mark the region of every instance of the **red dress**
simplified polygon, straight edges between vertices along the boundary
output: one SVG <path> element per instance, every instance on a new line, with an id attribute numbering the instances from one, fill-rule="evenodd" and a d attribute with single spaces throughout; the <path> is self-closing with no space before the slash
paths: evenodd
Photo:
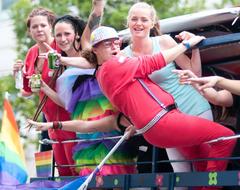
<path id="1" fill-rule="evenodd" d="M 27 53 L 25 60 L 24 73 L 24 81 L 23 90 L 31 94 L 31 90 L 28 84 L 29 80 L 28 77 L 36 73 L 35 68 L 35 64 L 37 60 L 39 53 L 39 48 L 37 44 L 33 45 Z M 49 97 L 44 106 L 42 111 L 44 114 L 48 122 L 55 121 L 63 121 L 70 120 L 70 114 L 63 108 L 54 103 Z M 76 143 L 67 143 L 65 144 L 56 144 L 52 145 L 56 162 L 59 165 L 64 164 L 74 164 L 72 157 L 72 148 Z M 61 130 L 57 130 L 49 129 L 48 131 L 50 139 L 61 141 L 71 139 L 75 139 L 77 135 L 73 132 L 70 132 Z M 49 69 L 47 60 L 45 60 L 43 64 L 41 76 L 43 81 L 48 85 L 51 80 L 52 75 L 54 70 Z M 63 168 L 59 167 L 59 174 L 63 176 L 70 176 L 74 174 L 73 171 L 66 167 Z M 40 91 L 39 93 L 40 101 L 44 97 L 44 93 Z M 52 49 L 57 49 L 55 41 L 51 45 Z M 55 89 L 55 83 L 54 85 L 54 91 Z"/>

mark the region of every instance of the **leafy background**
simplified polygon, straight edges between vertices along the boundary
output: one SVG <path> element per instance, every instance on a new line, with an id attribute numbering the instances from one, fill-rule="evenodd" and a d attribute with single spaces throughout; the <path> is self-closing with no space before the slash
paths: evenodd
<path id="1" fill-rule="evenodd" d="M 66 14 L 75 14 L 87 21 L 87 19 L 91 9 L 91 0 L 18 0 L 11 6 L 10 12 L 14 25 L 14 29 L 17 39 L 17 50 L 18 58 L 24 59 L 26 53 L 29 47 L 31 47 L 34 43 L 28 35 L 25 21 L 30 11 L 35 7 L 41 6 L 46 7 L 54 11 L 59 16 Z M 196 1 L 188 0 L 145 0 L 156 8 L 158 15 L 161 19 L 184 14 L 196 12 L 207 9 L 210 0 L 194 0 Z M 25 118 L 29 118 L 33 115 L 37 105 L 38 97 L 34 96 L 27 99 L 19 96 L 17 91 L 14 86 L 14 78 L 11 75 L 0 78 L 0 99 L 0 107 L 2 107 L 4 91 L 5 93 L 7 91 L 13 95 L 11 100 L 15 113 L 17 113 L 17 120 L 21 125 L 21 121 Z M 126 28 L 126 18 L 129 7 L 137 1 L 135 0 L 108 0 L 107 3 L 103 19 L 103 24 L 112 26 L 119 30 Z M 218 3 L 213 3 L 212 8 L 222 8 L 226 6 L 236 6 L 239 0 L 219 0 Z"/>

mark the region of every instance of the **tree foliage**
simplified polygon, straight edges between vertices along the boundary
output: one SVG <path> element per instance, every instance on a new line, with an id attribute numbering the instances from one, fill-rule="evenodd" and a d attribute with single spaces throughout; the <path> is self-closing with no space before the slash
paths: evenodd
<path id="1" fill-rule="evenodd" d="M 2 96 L 0 98 L 0 107 L 3 107 L 3 99 L 5 95 L 5 92 L 8 92 L 10 96 L 9 97 L 9 101 L 11 102 L 14 112 L 17 113 L 17 120 L 18 122 L 21 117 L 27 118 L 31 118 L 35 109 L 37 105 L 37 96 L 35 96 L 29 97 L 26 101 L 26 98 L 20 96 L 17 89 L 15 89 L 15 85 L 14 78 L 10 75 L 8 76 L 7 76 L 0 78 L 0 87 Z"/>
<path id="2" fill-rule="evenodd" d="M 87 21 L 88 16 L 91 10 L 91 6 L 92 0 L 33 0 L 17 0 L 11 8 L 11 16 L 13 20 L 17 39 L 17 48 L 18 58 L 24 59 L 24 58 L 29 47 L 34 43 L 28 35 L 26 25 L 26 20 L 27 16 L 34 7 L 42 6 L 50 9 L 54 11 L 57 15 L 72 14 L 72 13 L 76 14 L 82 18 Z M 144 0 L 153 5 L 157 11 L 158 15 L 161 19 L 175 16 L 190 13 L 197 12 L 205 9 L 207 1 L 205 0 L 194 0 L 196 1 L 188 0 Z M 131 5 L 138 1 L 136 0 L 108 0 L 107 3 L 103 19 L 103 24 L 112 26 L 119 30 L 126 28 L 126 21 L 127 13 Z M 37 102 L 35 97 L 30 101 L 23 98 L 17 96 L 17 91 L 14 87 L 14 81 L 11 75 L 0 79 L 0 90 L 1 94 L 6 91 L 14 95 L 13 105 L 16 112 L 20 112 L 24 116 L 29 117 L 33 115 Z M 218 8 L 228 5 L 237 5 L 239 2 L 239 0 L 223 0 L 219 3 L 214 5 Z M 0 96 L 0 105 L 2 104 L 2 100 L 3 96 Z"/>
<path id="3" fill-rule="evenodd" d="M 16 33 L 17 37 L 17 49 L 19 58 L 24 58 L 25 54 L 28 49 L 33 43 L 31 39 L 27 34 L 27 30 L 25 22 L 27 16 L 31 10 L 35 7 L 39 6 L 46 7 L 54 11 L 59 16 L 66 14 L 72 14 L 73 12 L 82 18 L 86 21 L 91 10 L 92 2 L 91 0 L 60 0 L 41 0 L 37 1 L 25 0 L 19 0 L 12 6 L 11 11 L 11 15 L 13 19 Z M 189 0 L 149 0 L 144 1 L 154 6 L 158 14 L 158 17 L 161 19 L 200 11 L 206 9 L 206 0 L 197 0 L 193 1 Z M 126 23 L 127 13 L 131 5 L 138 1 L 136 0 L 108 0 L 107 2 L 103 19 L 103 24 L 112 26 L 119 30 L 126 28 Z M 222 8 L 228 4 L 233 5 L 237 5 L 237 0 L 223 0 L 219 3 L 215 3 L 214 6 L 218 8 Z"/>

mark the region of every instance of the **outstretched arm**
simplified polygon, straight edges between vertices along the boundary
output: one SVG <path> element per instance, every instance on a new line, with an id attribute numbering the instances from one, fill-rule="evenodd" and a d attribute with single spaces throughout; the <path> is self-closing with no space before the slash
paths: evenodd
<path id="1" fill-rule="evenodd" d="M 57 53 L 54 49 L 47 44 L 48 43 L 43 42 L 44 46 L 49 50 L 47 53 L 43 53 L 38 56 L 40 58 L 44 59 L 48 59 L 48 55 L 51 51 L 52 52 L 57 56 L 60 63 L 61 64 L 66 66 L 79 67 L 77 68 L 88 69 L 95 68 L 94 65 L 89 63 L 86 58 L 80 57 L 64 57 L 60 55 L 62 54 Z"/>
<path id="2" fill-rule="evenodd" d="M 88 20 L 87 25 L 84 30 L 83 34 L 81 38 L 81 44 L 83 48 L 83 49 L 87 49 L 91 47 L 90 44 L 90 38 L 91 32 L 99 26 L 100 26 L 102 18 L 104 12 L 104 8 L 106 3 L 106 0 L 92 0 L 92 10 L 89 16 Z"/>
<path id="3" fill-rule="evenodd" d="M 232 106 L 233 102 L 233 98 L 231 93 L 229 91 L 225 90 L 220 90 L 218 91 L 211 87 L 200 90 L 200 85 L 197 83 L 192 83 L 193 86 L 211 103 L 215 105 L 221 106 L 228 107 Z M 173 70 L 173 72 L 178 74 L 179 78 L 179 82 L 184 85 L 185 84 L 189 84 L 189 78 L 198 78 L 192 71 L 188 70 Z"/>
<path id="4" fill-rule="evenodd" d="M 217 76 L 209 76 L 211 77 L 194 78 L 187 79 L 191 82 L 199 83 L 201 86 L 199 87 L 201 91 L 202 90 L 209 87 L 216 86 L 229 91 L 234 94 L 239 95 L 240 95 L 240 80 L 235 80 L 227 79 L 223 77 Z"/>
<path id="5" fill-rule="evenodd" d="M 83 69 L 91 69 L 96 67 L 94 65 L 89 63 L 85 58 L 81 57 L 62 57 L 61 55 L 61 58 L 59 58 L 61 64 L 63 65 L 75 67 Z"/>
<path id="6" fill-rule="evenodd" d="M 107 132 L 113 130 L 119 130 L 117 126 L 116 120 L 116 116 L 114 115 L 110 115 L 112 116 L 105 117 L 99 120 L 88 121 L 78 120 L 66 121 L 60 122 L 62 127 L 61 129 L 63 130 L 77 132 L 83 133 L 100 132 Z M 28 120 L 28 124 L 29 123 L 35 126 L 37 131 L 42 131 L 50 129 L 48 128 L 53 128 L 54 122 L 36 122 L 32 120 Z"/>

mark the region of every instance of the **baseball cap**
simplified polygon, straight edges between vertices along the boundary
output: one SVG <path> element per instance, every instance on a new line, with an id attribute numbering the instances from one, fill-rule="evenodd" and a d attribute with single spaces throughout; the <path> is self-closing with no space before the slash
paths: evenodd
<path id="1" fill-rule="evenodd" d="M 113 28 L 112 27 L 100 26 L 91 33 L 90 42 L 92 46 L 94 46 L 102 41 L 109 39 L 119 38 L 117 31 Z"/>

